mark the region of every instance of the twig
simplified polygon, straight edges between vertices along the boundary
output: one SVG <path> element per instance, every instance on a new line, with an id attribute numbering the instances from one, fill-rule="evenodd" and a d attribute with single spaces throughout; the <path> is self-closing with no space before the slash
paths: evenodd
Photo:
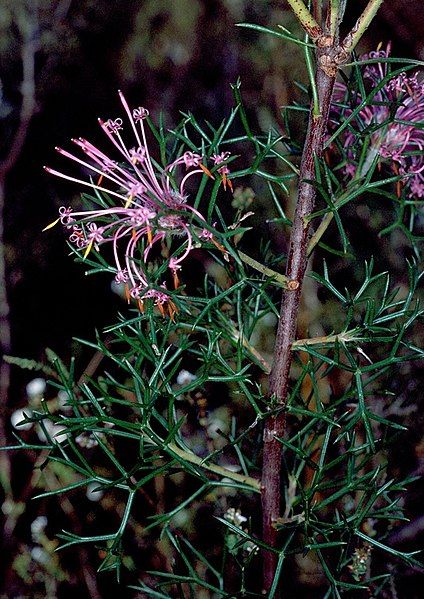
<path id="1" fill-rule="evenodd" d="M 256 270 L 267 276 L 271 278 L 276 282 L 282 287 L 288 289 L 296 289 L 299 285 L 297 281 L 291 280 L 287 277 L 263 265 L 249 256 L 242 252 L 238 250 L 238 254 L 241 260 Z"/>
<path id="2" fill-rule="evenodd" d="M 171 453 L 185 461 L 189 462 L 209 471 L 221 477 L 230 479 L 250 487 L 255 491 L 259 493 L 261 492 L 261 485 L 259 480 L 245 475 L 236 473 L 221 466 L 205 462 L 204 459 L 191 452 L 186 451 L 180 448 L 174 443 L 170 442 L 167 446 Z"/>
<path id="3" fill-rule="evenodd" d="M 319 25 L 321 26 L 322 20 L 322 0 L 313 0 L 313 14 L 314 18 Z"/>
<path id="4" fill-rule="evenodd" d="M 291 346 L 292 351 L 301 351 L 305 349 L 305 347 L 316 345 L 324 345 L 328 344 L 332 345 L 337 342 L 346 343 L 360 340 L 358 339 L 360 338 L 355 336 L 355 330 L 347 331 L 343 333 L 306 339 L 302 339 L 294 341 Z"/>
<path id="5" fill-rule="evenodd" d="M 329 0 L 327 11 L 327 15 L 326 26 L 327 31 L 331 36 L 334 40 L 337 29 L 337 20 L 339 8 L 339 0 Z"/>
<path id="6" fill-rule="evenodd" d="M 368 4 L 357 21 L 355 25 L 345 38 L 342 43 L 343 50 L 348 54 L 350 54 L 356 46 L 375 16 L 377 12 L 384 0 L 369 0 Z"/>
<path id="7" fill-rule="evenodd" d="M 317 41 L 321 37 L 323 36 L 323 32 L 321 28 L 302 0 L 286 0 L 291 7 L 293 12 L 296 16 L 300 22 L 303 28 L 308 34 L 313 41 Z"/>
<path id="8" fill-rule="evenodd" d="M 311 237 L 308 245 L 308 249 L 307 251 L 309 257 L 321 239 L 323 235 L 332 221 L 334 217 L 334 212 L 330 212 L 325 214 L 320 224 L 314 233 Z"/>
<path id="9" fill-rule="evenodd" d="M 38 40 L 36 36 L 36 28 L 35 23 L 30 24 L 26 23 L 21 25 L 20 30 L 23 36 L 23 40 L 21 52 L 23 77 L 22 78 L 21 89 L 22 101 L 18 126 L 8 153 L 0 164 L 0 180 L 3 184 L 7 175 L 16 163 L 22 151 L 27 136 L 29 124 L 34 114 L 36 105 L 35 98 L 35 54 L 38 48 Z"/>
<path id="10" fill-rule="evenodd" d="M 101 595 L 97 584 L 96 575 L 90 563 L 88 551 L 82 545 L 78 552 L 78 559 L 85 585 L 91 599 L 101 599 Z M 81 522 L 75 511 L 74 506 L 67 496 L 61 495 L 58 499 L 58 503 L 63 512 L 68 516 L 72 523 L 73 527 L 77 534 L 81 534 Z M 54 471 L 47 468 L 44 470 L 44 474 L 49 490 L 60 490 L 61 486 L 60 480 Z"/>
<path id="11" fill-rule="evenodd" d="M 234 341 L 241 342 L 243 346 L 250 354 L 260 366 L 266 374 L 270 374 L 271 370 L 271 365 L 267 361 L 260 353 L 256 348 L 251 345 L 246 337 L 242 334 L 235 328 L 231 328 L 230 333 Z"/>

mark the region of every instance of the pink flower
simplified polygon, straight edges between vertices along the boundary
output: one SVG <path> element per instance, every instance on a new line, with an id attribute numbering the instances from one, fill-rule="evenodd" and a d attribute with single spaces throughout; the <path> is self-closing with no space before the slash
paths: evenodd
<path id="1" fill-rule="evenodd" d="M 371 104 L 361 109 L 351 121 L 349 126 L 341 134 L 341 139 L 347 158 L 347 163 L 344 169 L 346 174 L 351 177 L 357 174 L 358 163 L 361 156 L 365 137 L 369 136 L 370 142 L 361 166 L 360 176 L 365 176 L 375 159 L 390 163 L 395 174 L 404 175 L 404 184 L 410 197 L 414 196 L 420 198 L 424 198 L 424 132 L 422 125 L 424 118 L 424 85 L 418 79 L 416 74 L 411 76 L 402 73 L 388 82 L 374 97 Z M 355 108 L 364 100 L 360 91 L 351 92 L 344 83 L 336 83 L 331 118 L 333 129 L 337 128 L 342 121 L 350 116 Z M 390 46 L 385 50 L 381 50 L 361 56 L 362 60 L 381 58 L 383 62 L 367 65 L 363 68 L 364 83 L 369 82 L 371 87 L 377 86 L 388 73 L 387 64 L 383 61 L 390 55 Z"/>
<path id="2" fill-rule="evenodd" d="M 117 272 L 115 276 L 115 282 L 119 284 L 120 283 L 127 283 L 128 279 L 128 275 L 126 269 L 118 271 Z"/>
<path id="3" fill-rule="evenodd" d="M 231 154 L 229 151 L 227 151 L 212 155 L 211 160 L 213 161 L 214 165 L 218 165 L 222 164 L 222 166 L 217 169 L 218 173 L 222 176 L 222 180 L 223 184 L 225 191 L 226 189 L 227 183 L 232 192 L 233 190 L 233 186 L 231 181 L 228 177 L 230 171 L 228 167 L 225 163 L 227 161 Z"/>
<path id="4" fill-rule="evenodd" d="M 211 158 L 215 165 L 221 164 L 227 160 L 230 156 L 230 152 L 226 151 L 219 154 L 213 154 Z"/>
<path id="5" fill-rule="evenodd" d="M 74 221 L 71 215 L 72 211 L 72 207 L 67 207 L 61 206 L 59 209 L 60 220 L 62 224 L 68 227 L 72 225 Z"/>
<path id="6" fill-rule="evenodd" d="M 59 153 L 90 172 L 92 180 L 88 181 L 45 167 L 49 173 L 95 190 L 96 194 L 106 194 L 115 200 L 115 206 L 73 212 L 70 208 L 63 207 L 59 208 L 59 219 L 65 227 L 72 230 L 69 240 L 79 249 L 84 249 L 84 259 L 93 246 L 99 251 L 101 245 L 108 243 L 112 245 L 114 261 L 115 281 L 127 285 L 127 297 L 136 299 L 141 310 L 146 299 L 151 299 L 163 314 L 166 310 L 172 319 L 176 311 L 164 284 L 159 291 L 150 285 L 147 266 L 152 248 L 170 236 L 182 238 L 178 255 L 170 258 L 169 267 L 173 275 L 175 288 L 179 286 L 177 272 L 193 247 L 193 234 L 199 242 L 206 223 L 202 215 L 188 203 L 185 188 L 188 179 L 194 175 L 211 174 L 203 165 L 201 155 L 188 151 L 159 171 L 150 156 L 144 123 L 149 111 L 141 107 L 131 111 L 123 94 L 118 92 L 132 131 L 133 142 L 130 150 L 124 140 L 124 126 L 121 118 L 99 122 L 102 129 L 121 157 L 121 162 L 115 161 L 90 142 L 82 138 L 71 140 L 84 153 L 82 158 L 64 149 L 56 148 Z M 177 171 L 182 166 L 189 170 L 176 185 Z M 215 165 L 229 156 L 227 152 L 214 157 Z"/>
<path id="7" fill-rule="evenodd" d="M 186 168 L 193 167 L 197 167 L 201 164 L 202 158 L 199 154 L 194 153 L 190 152 L 186 152 L 184 155 L 184 160 Z"/>
<path id="8" fill-rule="evenodd" d="M 104 239 L 103 236 L 103 232 L 102 228 L 99 228 L 94 222 L 90 222 L 87 226 L 88 231 L 87 234 L 87 241 L 90 243 L 100 244 Z"/>

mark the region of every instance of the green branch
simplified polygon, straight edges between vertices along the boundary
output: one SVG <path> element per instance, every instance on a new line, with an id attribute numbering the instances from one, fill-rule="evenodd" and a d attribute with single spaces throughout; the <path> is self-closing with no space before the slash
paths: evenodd
<path id="1" fill-rule="evenodd" d="M 307 252 L 308 256 L 310 256 L 318 243 L 321 239 L 323 235 L 332 221 L 334 217 L 334 212 L 330 212 L 325 214 L 320 224 L 314 233 L 311 237 L 309 242 Z"/>
<path id="2" fill-rule="evenodd" d="M 245 336 L 234 327 L 233 327 L 230 332 L 232 338 L 235 342 L 240 343 L 240 341 L 243 346 L 259 365 L 266 374 L 270 374 L 271 370 L 271 366 L 255 347 L 253 347 Z"/>
<path id="3" fill-rule="evenodd" d="M 257 261 L 240 251 L 237 252 L 241 260 L 256 270 L 267 276 L 271 278 L 283 288 L 290 290 L 294 290 L 299 287 L 299 283 L 263 265 Z"/>
<path id="4" fill-rule="evenodd" d="M 368 4 L 352 29 L 343 41 L 342 46 L 343 50 L 347 53 L 351 53 L 369 26 L 383 2 L 383 0 L 369 0 Z"/>
<path id="5" fill-rule="evenodd" d="M 339 22 L 338 20 L 339 14 L 340 5 L 339 4 L 339 0 L 330 0 L 328 11 L 329 29 L 331 37 L 334 39 L 335 37 Z"/>
<path id="6" fill-rule="evenodd" d="M 304 30 L 306 31 L 313 41 L 317 41 L 323 35 L 323 31 L 306 6 L 302 0 L 287 0 L 293 12 L 296 16 L 300 22 Z"/>
<path id="7" fill-rule="evenodd" d="M 330 345 L 334 344 L 338 342 L 345 343 L 356 341 L 358 341 L 361 339 L 356 334 L 356 329 L 351 331 L 347 331 L 343 333 L 327 336 L 323 336 L 319 337 L 302 339 L 294 341 L 291 346 L 292 351 L 303 351 L 306 347 L 316 345 Z"/>
<path id="8" fill-rule="evenodd" d="M 193 464 L 209 471 L 221 477 L 230 479 L 241 484 L 247 485 L 257 492 L 260 492 L 261 488 L 260 481 L 252 477 L 237 473 L 225 468 L 211 463 L 207 463 L 201 458 L 195 454 L 179 448 L 175 443 L 171 442 L 166 447 L 170 452 L 182 460 Z"/>

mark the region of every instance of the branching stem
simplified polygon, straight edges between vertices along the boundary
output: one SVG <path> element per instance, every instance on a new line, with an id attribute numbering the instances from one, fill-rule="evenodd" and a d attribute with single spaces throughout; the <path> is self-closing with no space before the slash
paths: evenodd
<path id="1" fill-rule="evenodd" d="M 325 214 L 320 224 L 312 236 L 309 242 L 307 252 L 309 257 L 311 255 L 316 246 L 320 241 L 325 232 L 331 223 L 334 217 L 334 212 L 330 212 Z"/>
<path id="2" fill-rule="evenodd" d="M 328 24 L 332 35 L 322 30 L 301 0 L 287 0 L 307 33 L 317 43 L 315 84 L 316 96 L 312 104 L 300 168 L 298 194 L 290 239 L 289 251 L 285 276 L 290 280 L 299 282 L 297 289 L 283 289 L 281 309 L 274 352 L 274 358 L 270 378 L 268 407 L 271 413 L 266 422 L 264 430 L 263 449 L 262 487 L 263 541 L 274 549 L 277 545 L 277 531 L 274 523 L 280 517 L 282 445 L 277 438 L 284 438 L 287 401 L 289 397 L 289 381 L 303 281 L 305 275 L 310 249 L 310 227 L 309 218 L 314 209 L 316 194 L 315 187 L 307 182 L 315 179 L 315 161 L 322 156 L 333 89 L 338 69 L 345 61 L 371 22 L 383 0 L 371 0 L 353 28 L 340 46 L 338 42 L 339 26 L 346 2 L 331 2 L 330 7 L 333 11 Z M 269 551 L 264 554 L 264 588 L 267 593 L 272 588 L 278 561 L 278 553 Z M 321 235 L 328 225 L 329 217 L 322 226 Z M 278 588 L 273 598 L 280 599 Z M 316 236 L 312 248 L 319 241 Z"/>
<path id="3" fill-rule="evenodd" d="M 291 235 L 289 253 L 286 272 L 286 276 L 299 282 L 299 287 L 295 290 L 284 290 L 274 355 L 274 362 L 270 377 L 270 387 L 269 391 L 271 407 L 278 405 L 283 407 L 287 405 L 289 377 L 292 355 L 291 347 L 295 337 L 301 293 L 301 287 L 304 277 L 308 258 L 307 253 L 309 238 L 309 226 L 307 218 L 313 211 L 315 200 L 315 188 L 306 180 L 313 180 L 315 176 L 315 157 L 322 154 L 324 140 L 335 77 L 326 73 L 318 67 L 316 77 L 320 116 L 315 116 L 312 110 L 301 163 L 298 197 Z M 264 450 L 262 484 L 263 528 L 263 539 L 268 545 L 276 546 L 277 532 L 274 526 L 275 520 L 280 516 L 280 501 L 282 444 L 276 439 L 284 436 L 285 422 L 285 411 L 281 410 L 274 416 L 268 418 L 264 432 Z M 277 562 L 277 554 L 269 552 L 264 556 L 264 588 L 268 591 L 272 583 Z"/>
<path id="4" fill-rule="evenodd" d="M 334 40 L 338 27 L 338 22 L 337 24 L 338 19 L 339 9 L 339 0 L 330 0 L 329 2 L 328 9 L 327 24 L 330 35 Z"/>

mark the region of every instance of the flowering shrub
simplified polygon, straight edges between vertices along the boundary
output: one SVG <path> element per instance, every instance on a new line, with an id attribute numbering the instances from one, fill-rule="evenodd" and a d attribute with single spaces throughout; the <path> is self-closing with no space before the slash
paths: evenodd
<path id="1" fill-rule="evenodd" d="M 123 565 L 139 572 L 131 587 L 147 597 L 279 597 L 282 585 L 294 586 L 292 572 L 310 567 L 322 596 L 340 598 L 342 593 L 363 593 L 376 597 L 391 588 L 393 558 L 419 568 L 415 552 L 401 551 L 385 540 L 394 522 L 402 523 L 401 485 L 388 475 L 387 452 L 393 435 L 405 429 L 392 415 L 408 412 L 404 391 L 397 389 L 392 370 L 423 357 L 415 329 L 424 312 L 415 298 L 422 274 L 415 259 L 407 262 L 401 293 L 385 270 L 379 271 L 370 255 L 359 278 L 353 269 L 352 244 L 359 253 L 361 241 L 350 241 L 341 214 L 343 206 L 365 203 L 373 192 L 398 207 L 397 221 L 366 223 L 373 234 L 402 229 L 416 258 L 421 252 L 415 227 L 423 184 L 422 86 L 417 75 L 407 76 L 404 68 L 389 72 L 389 51 L 374 52 L 353 63 L 350 81 L 339 83 L 335 80 L 382 1 L 371 0 L 352 31 L 341 41 L 338 31 L 346 3 L 328 2 L 326 19 L 315 1 L 312 13 L 299 0 L 289 2 L 309 37 L 307 43 L 286 31 L 246 25 L 295 43 L 304 50 L 312 97 L 296 109 L 308 114 L 309 122 L 300 162 L 294 142 L 277 131 L 255 135 L 243 105 L 239 84 L 233 86 L 236 107 L 220 126 L 202 125 L 190 114 L 171 132 L 156 127 L 143 107 L 131 110 L 123 94 L 119 93 L 133 139 L 126 142 L 123 119 L 99 121 L 117 156 L 111 157 L 81 137 L 74 142 L 85 158 L 57 149 L 89 175 L 88 180 L 47 167 L 47 172 L 91 190 L 81 211 L 61 205 L 58 219 L 68 233 L 70 247 L 89 272 L 106 272 L 122 288 L 129 307 L 93 342 L 80 342 L 95 353 L 79 377 L 73 360 L 68 367 L 49 349 L 49 365 L 21 364 L 48 373 L 55 396 L 46 401 L 43 384 L 30 384 L 29 410 L 17 413 L 12 423 L 23 435 L 16 448 L 42 449 L 60 484 L 40 494 L 44 498 L 86 489 L 86 500 L 100 504 L 108 516 L 101 522 L 93 518 L 87 530 L 61 531 L 62 549 L 88 543 L 100 548 L 100 570 L 116 570 L 119 579 Z M 266 239 L 245 250 L 246 223 L 260 195 L 267 195 L 275 207 L 279 246 L 288 248 L 285 257 Z M 294 180 L 298 186 L 294 214 L 287 215 L 283 204 Z M 198 523 L 205 511 L 211 544 L 201 543 Z M 36 543 L 45 542 L 46 521 L 32 522 Z M 201 277 L 182 277 L 196 258 L 201 266 Z M 391 173 L 381 179 L 379 166 L 388 162 Z M 307 264 L 314 251 L 327 260 Z M 39 545 L 34 559 L 45 560 L 45 549 Z M 239 151 L 239 171 L 228 168 Z M 31 439 L 33 423 L 42 446 Z M 284 112 L 289 133 L 291 107 Z M 396 392 L 399 398 L 389 406 L 388 396 Z M 331 247 L 322 241 L 330 231 Z M 158 142 L 153 151 L 148 135 Z M 257 252 L 257 260 L 242 250 Z M 411 218 L 403 218 L 406 204 Z"/>

